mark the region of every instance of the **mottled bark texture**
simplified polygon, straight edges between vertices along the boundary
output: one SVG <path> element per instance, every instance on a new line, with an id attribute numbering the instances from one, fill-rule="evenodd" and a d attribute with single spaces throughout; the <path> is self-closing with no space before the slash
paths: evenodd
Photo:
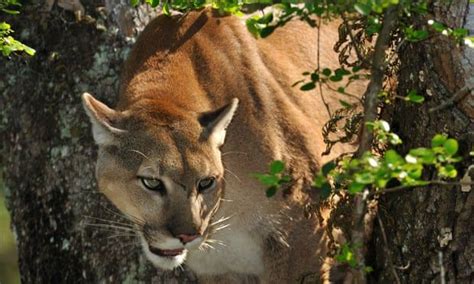
<path id="1" fill-rule="evenodd" d="M 13 229 L 17 238 L 22 283 L 133 283 L 140 281 L 161 283 L 165 280 L 190 278 L 187 272 L 158 273 L 141 255 L 135 238 L 125 236 L 129 233 L 111 228 L 89 226 L 85 223 L 105 223 L 90 217 L 124 221 L 111 212 L 116 212 L 96 189 L 94 174 L 96 148 L 92 139 L 89 122 L 82 108 L 80 95 L 87 90 L 100 99 L 113 105 L 118 89 L 118 74 L 135 36 L 152 15 L 148 8 L 132 9 L 126 0 L 111 0 L 106 3 L 82 0 L 87 16 L 78 22 L 72 11 L 66 11 L 55 5 L 50 12 L 38 12 L 44 8 L 44 2 L 25 2 L 21 15 L 7 19 L 16 31 L 16 37 L 35 48 L 38 53 L 30 59 L 13 56 L 10 60 L 0 57 L 0 124 L 1 158 L 0 163 L 4 168 L 4 176 L 8 193 L 8 208 L 12 215 Z"/>
<path id="2" fill-rule="evenodd" d="M 396 271 L 403 283 L 474 283 L 474 192 L 462 192 L 460 186 L 429 186 L 385 195 L 380 199 L 379 211 L 388 239 L 388 245 Z M 401 102 L 387 112 L 386 117 L 392 116 L 393 131 L 399 134 L 404 141 L 402 153 L 408 149 L 423 146 L 429 146 L 431 138 L 437 133 L 446 133 L 460 141 L 460 152 L 465 160 L 457 166 L 460 177 L 464 175 L 472 160 L 467 153 L 473 149 L 474 141 L 474 50 L 466 47 L 459 47 L 445 36 L 439 35 L 426 41 L 414 44 L 405 43 L 399 53 L 401 64 L 399 72 L 399 95 L 405 95 L 410 89 L 415 89 L 426 96 L 426 102 L 420 106 Z M 435 1 L 430 7 L 434 19 L 451 27 L 467 27 L 473 35 L 474 27 L 474 5 L 463 1 Z M 388 256 L 384 251 L 384 243 L 380 228 L 376 222 L 373 241 L 374 255 L 372 261 L 375 271 L 373 275 L 376 283 L 393 283 L 394 279 L 388 266 Z M 442 105 L 465 86 L 471 90 L 460 97 L 453 106 L 447 106 L 431 113 L 430 109 Z M 428 179 L 436 178 L 430 169 L 423 174 Z M 441 275 L 445 274 L 445 282 L 441 281 Z"/>

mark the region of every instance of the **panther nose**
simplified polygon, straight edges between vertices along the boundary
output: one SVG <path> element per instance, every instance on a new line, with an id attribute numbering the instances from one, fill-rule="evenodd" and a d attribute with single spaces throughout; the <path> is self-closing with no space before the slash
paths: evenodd
<path id="1" fill-rule="evenodd" d="M 183 244 L 189 243 L 190 242 L 194 240 L 199 237 L 200 237 L 200 234 L 189 235 L 187 234 L 181 234 L 177 236 Z"/>

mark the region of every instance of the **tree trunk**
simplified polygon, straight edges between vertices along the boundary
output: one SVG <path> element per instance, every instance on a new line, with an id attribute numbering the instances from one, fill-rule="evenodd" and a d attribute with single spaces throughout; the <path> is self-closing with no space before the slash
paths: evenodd
<path id="1" fill-rule="evenodd" d="M 133 38 L 154 13 L 144 6 L 132 9 L 128 0 L 112 0 L 105 3 L 87 0 L 82 2 L 87 16 L 77 22 L 73 13 L 56 6 L 49 12 L 37 12 L 45 8 L 37 1 L 30 2 L 22 7 L 22 14 L 7 19 L 16 31 L 16 37 L 35 48 L 38 54 L 31 58 L 22 58 L 15 56 L 11 59 L 0 58 L 0 125 L 1 157 L 8 196 L 7 204 L 12 217 L 13 229 L 17 238 L 21 279 L 23 283 L 117 283 L 134 281 L 159 282 L 172 279 L 192 279 L 188 272 L 159 273 L 142 257 L 136 238 L 127 236 L 127 232 L 116 230 L 109 225 L 97 227 L 87 223 L 106 223 L 100 219 L 124 221 L 96 189 L 94 174 L 96 155 L 96 147 L 93 143 L 88 119 L 83 110 L 80 97 L 86 90 L 107 103 L 114 102 L 118 89 L 118 76 L 122 62 L 130 48 Z"/>
<path id="2" fill-rule="evenodd" d="M 373 243 L 375 250 L 372 263 L 375 268 L 374 278 L 376 283 L 394 283 L 393 270 L 397 273 L 402 283 L 474 283 L 474 195 L 472 191 L 466 192 L 461 191 L 461 186 L 430 186 L 384 195 L 379 202 L 379 213 L 389 243 L 384 243 L 382 231 L 376 219 Z M 429 40 L 413 44 L 405 44 L 399 54 L 401 62 L 399 74 L 399 95 L 406 95 L 410 89 L 415 89 L 426 98 L 424 104 L 399 103 L 387 113 L 392 119 L 393 131 L 399 134 L 404 142 L 402 152 L 415 147 L 430 146 L 430 140 L 437 133 L 445 133 L 459 140 L 460 144 L 459 152 L 464 158 L 457 168 L 460 180 L 472 162 L 468 154 L 473 149 L 474 111 L 474 49 L 456 46 L 452 39 L 439 34 Z M 452 28 L 464 26 L 474 32 L 474 5 L 465 0 L 461 1 L 435 1 L 430 8 L 434 19 Z M 464 87 L 471 90 L 458 96 L 453 106 L 440 107 Z M 429 179 L 436 178 L 432 171 L 425 171 L 424 176 Z M 385 246 L 391 251 L 390 256 L 385 253 Z M 432 112 L 428 111 L 435 107 L 441 108 Z M 420 19 L 425 24 L 428 19 Z M 469 4 L 471 9 L 470 15 L 468 9 Z"/>

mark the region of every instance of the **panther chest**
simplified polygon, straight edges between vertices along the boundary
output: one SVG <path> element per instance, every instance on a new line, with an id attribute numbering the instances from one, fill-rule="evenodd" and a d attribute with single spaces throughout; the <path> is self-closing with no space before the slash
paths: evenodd
<path id="1" fill-rule="evenodd" d="M 190 252 L 185 263 L 197 274 L 207 274 L 211 275 L 229 273 L 237 273 L 259 275 L 264 271 L 263 258 L 263 250 L 260 242 L 253 236 L 247 232 L 234 230 L 223 230 L 224 232 L 220 232 L 212 237 L 219 241 L 210 244 L 214 248 L 206 248 L 202 251 L 198 250 Z"/>

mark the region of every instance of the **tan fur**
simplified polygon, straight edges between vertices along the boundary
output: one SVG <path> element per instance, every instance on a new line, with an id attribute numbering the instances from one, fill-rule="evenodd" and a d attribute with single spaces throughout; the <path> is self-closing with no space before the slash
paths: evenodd
<path id="1" fill-rule="evenodd" d="M 209 9 L 180 16 L 160 16 L 149 24 L 139 38 L 123 70 L 120 99 L 115 112 L 89 96 L 84 96 L 84 103 L 94 125 L 95 136 L 101 135 L 97 174 L 100 190 L 123 212 L 138 221 L 137 230 L 151 234 L 147 241 L 158 247 L 165 243 L 173 245 L 177 233 L 199 233 L 220 242 L 211 244 L 214 248 L 189 249 L 185 261 L 202 282 L 294 283 L 311 274 L 322 275 L 323 264 L 327 251 L 327 239 L 323 224 L 319 224 L 317 217 L 305 218 L 302 207 L 309 199 L 308 191 L 314 174 L 318 171 L 323 161 L 321 155 L 325 148 L 320 130 L 329 117 L 318 91 L 304 92 L 290 85 L 303 78 L 302 72 L 316 69 L 317 63 L 317 30 L 300 21 L 291 21 L 265 39 L 257 40 L 252 37 L 241 20 L 235 17 L 217 17 Z M 197 120 L 203 113 L 214 111 L 230 103 L 234 97 L 239 101 L 236 113 L 228 116 L 231 120 L 222 149 L 203 134 L 207 131 Z M 271 161 L 276 159 L 284 161 L 293 180 L 292 185 L 271 198 L 265 197 L 265 186 L 252 177 L 253 173 L 266 172 Z M 337 67 L 337 58 L 331 47 L 337 38 L 337 22 L 321 27 L 320 52 L 321 67 Z M 167 181 L 167 192 L 164 196 L 145 190 L 137 177 L 147 174 Z M 196 192 L 197 179 L 210 175 L 218 177 L 220 183 L 214 191 L 207 193 Z M 324 90 L 325 96 L 334 110 L 338 98 L 334 93 Z M 216 226 L 230 224 L 227 228 L 214 232 Z M 216 225 L 211 224 L 226 217 L 230 218 Z M 333 155 L 340 153 L 345 149 L 335 148 Z M 226 124 L 219 135 L 224 138 Z M 311 201 L 317 202 L 317 193 Z"/>

